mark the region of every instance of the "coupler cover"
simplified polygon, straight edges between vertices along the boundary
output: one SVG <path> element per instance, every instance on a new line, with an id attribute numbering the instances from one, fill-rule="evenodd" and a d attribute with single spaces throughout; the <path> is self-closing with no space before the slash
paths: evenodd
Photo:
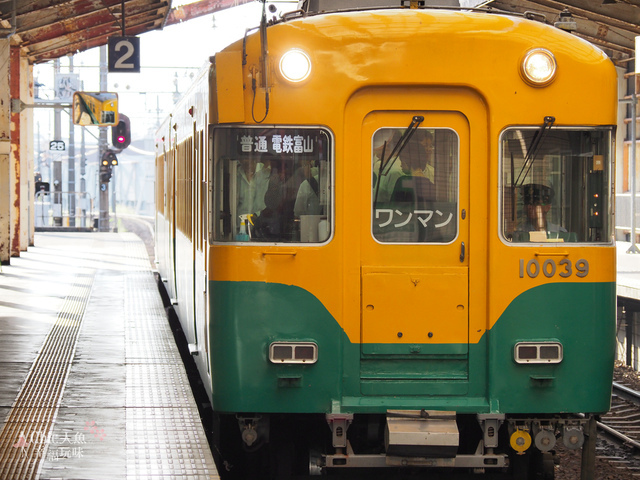
<path id="1" fill-rule="evenodd" d="M 456 422 L 456 412 L 444 411 L 410 410 L 388 410 L 385 437 L 386 454 L 390 456 L 444 458 L 451 458 L 456 456 L 459 443 L 459 434 Z"/>

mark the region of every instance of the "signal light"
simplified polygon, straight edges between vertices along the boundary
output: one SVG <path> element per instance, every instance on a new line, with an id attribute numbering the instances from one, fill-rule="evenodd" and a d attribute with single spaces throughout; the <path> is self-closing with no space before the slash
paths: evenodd
<path id="1" fill-rule="evenodd" d="M 115 154 L 116 153 L 111 150 L 106 150 L 102 156 L 101 161 L 102 166 L 117 166 L 118 164 L 118 160 Z"/>
<path id="2" fill-rule="evenodd" d="M 120 113 L 118 117 L 119 117 L 119 121 L 117 125 L 112 126 L 112 145 L 116 148 L 120 150 L 126 148 L 130 145 L 131 141 L 130 128 L 130 123 L 129 118 L 125 115 Z"/>
<path id="3" fill-rule="evenodd" d="M 114 151 L 110 150 L 106 150 L 103 154 L 101 158 L 100 173 L 100 179 L 101 183 L 108 183 L 112 176 L 112 167 L 118 165 L 118 160 Z"/>

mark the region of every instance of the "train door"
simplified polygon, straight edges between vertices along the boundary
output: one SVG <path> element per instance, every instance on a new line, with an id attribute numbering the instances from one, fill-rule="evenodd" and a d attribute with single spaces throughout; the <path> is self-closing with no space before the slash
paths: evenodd
<path id="1" fill-rule="evenodd" d="M 361 352 L 360 386 L 362 395 L 463 395 L 468 393 L 469 377 L 469 205 L 469 122 L 463 112 L 452 110 L 403 109 L 370 111 L 362 119 L 362 174 L 368 184 L 364 187 L 363 216 L 361 242 Z"/>

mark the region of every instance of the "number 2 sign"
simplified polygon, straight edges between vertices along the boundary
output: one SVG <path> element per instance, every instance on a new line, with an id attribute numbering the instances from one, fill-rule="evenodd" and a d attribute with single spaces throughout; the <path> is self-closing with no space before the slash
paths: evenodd
<path id="1" fill-rule="evenodd" d="M 113 73 L 133 72 L 140 73 L 140 41 L 138 37 L 132 36 L 121 36 L 119 37 L 110 37 L 108 40 L 108 72 Z"/>

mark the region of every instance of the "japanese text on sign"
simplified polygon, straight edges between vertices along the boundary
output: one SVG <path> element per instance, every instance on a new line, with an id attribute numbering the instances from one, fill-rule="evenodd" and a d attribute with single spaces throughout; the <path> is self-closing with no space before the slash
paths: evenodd
<path id="1" fill-rule="evenodd" d="M 273 134 L 269 136 L 265 135 L 244 135 L 240 137 L 240 151 L 243 153 L 249 153 L 253 152 L 262 153 L 291 153 L 298 154 L 314 152 L 314 141 L 310 136 Z"/>
<path id="2" fill-rule="evenodd" d="M 416 210 L 412 212 L 404 213 L 399 210 L 389 209 L 376 209 L 376 219 L 380 219 L 381 216 L 386 217 L 384 222 L 380 223 L 378 227 L 383 228 L 393 223 L 395 219 L 394 227 L 399 228 L 408 224 L 411 220 L 414 214 L 416 215 L 418 220 L 422 226 L 426 228 L 428 223 L 432 218 L 435 212 L 438 218 L 433 220 L 440 222 L 435 224 L 435 228 L 441 228 L 449 224 L 453 216 L 450 212 L 447 217 L 439 210 Z"/>

